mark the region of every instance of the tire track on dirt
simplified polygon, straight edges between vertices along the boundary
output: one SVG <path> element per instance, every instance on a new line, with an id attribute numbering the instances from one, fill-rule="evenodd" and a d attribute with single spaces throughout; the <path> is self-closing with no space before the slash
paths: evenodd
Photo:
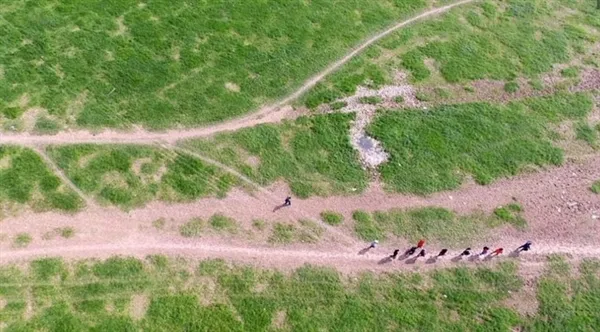
<path id="1" fill-rule="evenodd" d="M 299 115 L 293 113 L 293 108 L 285 106 L 299 97 L 373 44 L 400 29 L 420 20 L 446 12 L 458 6 L 474 2 L 479 0 L 462 0 L 455 3 L 429 10 L 394 25 L 364 41 L 344 56 L 308 80 L 294 92 L 271 105 L 262 108 L 257 112 L 244 117 L 205 127 L 189 129 L 168 130 L 164 132 L 149 132 L 145 130 L 140 130 L 132 132 L 106 131 L 97 134 L 85 131 L 62 132 L 52 136 L 46 136 L 32 135 L 28 133 L 22 134 L 3 134 L 0 143 L 25 145 L 29 146 L 38 144 L 110 143 L 119 144 L 150 144 L 154 141 L 162 141 L 168 143 L 173 143 L 179 140 L 200 137 L 210 136 L 220 132 L 231 131 L 266 123 L 274 123 L 279 122 L 286 118 L 292 118 Z"/>

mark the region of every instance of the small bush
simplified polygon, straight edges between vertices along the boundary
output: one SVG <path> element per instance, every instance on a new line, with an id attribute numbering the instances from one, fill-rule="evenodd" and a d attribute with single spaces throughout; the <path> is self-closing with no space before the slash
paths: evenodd
<path id="1" fill-rule="evenodd" d="M 338 110 L 343 108 L 347 106 L 347 103 L 343 101 L 337 101 L 330 104 L 330 108 L 333 110 Z"/>
<path id="2" fill-rule="evenodd" d="M 519 90 L 519 86 L 518 83 L 514 82 L 507 82 L 504 86 L 504 90 L 509 93 L 514 93 Z"/>
<path id="3" fill-rule="evenodd" d="M 322 220 L 328 224 L 334 226 L 338 225 L 342 223 L 344 218 L 341 214 L 330 211 L 322 211 L 320 215 Z"/>
<path id="4" fill-rule="evenodd" d="M 25 233 L 18 233 L 15 238 L 14 241 L 14 247 L 21 248 L 28 246 L 32 241 L 32 237 L 29 234 Z"/>
<path id="5" fill-rule="evenodd" d="M 204 228 L 204 221 L 198 218 L 194 218 L 186 223 L 180 226 L 180 227 L 179 231 L 182 236 L 187 237 L 197 237 L 201 236 L 202 231 Z"/>
<path id="6" fill-rule="evenodd" d="M 366 97 L 362 97 L 359 99 L 360 103 L 365 104 L 376 105 L 382 102 L 382 98 L 378 96 L 364 96 Z"/>
<path id="7" fill-rule="evenodd" d="M 394 97 L 394 102 L 399 103 L 399 104 L 404 103 L 405 100 L 403 96 L 398 96 Z"/>
<path id="8" fill-rule="evenodd" d="M 590 188 L 591 191 L 596 194 L 600 194 L 600 180 L 598 180 L 593 183 Z"/>

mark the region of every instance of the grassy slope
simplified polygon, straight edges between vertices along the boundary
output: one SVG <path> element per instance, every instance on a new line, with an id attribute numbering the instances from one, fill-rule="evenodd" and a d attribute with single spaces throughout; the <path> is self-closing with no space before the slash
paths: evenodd
<path id="1" fill-rule="evenodd" d="M 170 200 L 188 200 L 210 196 L 223 196 L 238 180 L 216 167 L 208 165 L 192 157 L 159 149 L 140 146 L 129 146 L 73 145 L 71 146 L 50 147 L 49 153 L 72 181 L 85 192 L 94 194 L 102 200 L 124 208 L 128 208 L 142 205 L 151 200 L 157 199 Z"/>
<path id="2" fill-rule="evenodd" d="M 350 280 L 329 269 L 304 266 L 289 275 L 246 267 L 231 267 L 220 261 L 202 261 L 196 269 L 191 269 L 188 263 L 168 259 L 162 256 L 152 256 L 145 262 L 130 258 L 112 258 L 105 261 L 80 261 L 69 267 L 59 259 L 45 259 L 32 262 L 28 273 L 23 273 L 15 267 L 5 266 L 0 269 L 0 295 L 6 304 L 0 316 L 7 325 L 6 331 L 29 331 L 42 329 L 53 331 L 129 331 L 140 329 L 147 331 L 256 331 L 281 330 L 378 331 L 398 329 L 438 331 L 459 330 L 505 331 L 518 326 L 524 326 L 536 331 L 553 330 L 589 330 L 596 326 L 600 317 L 596 309 L 600 299 L 600 283 L 598 277 L 599 261 L 585 261 L 580 268 L 581 275 L 576 277 L 553 267 L 543 279 L 538 289 L 540 312 L 532 317 L 521 316 L 502 302 L 521 288 L 522 282 L 516 274 L 516 266 L 507 262 L 495 268 L 456 268 L 424 274 L 398 273 L 375 275 L 366 272 Z M 135 320 L 130 316 L 141 301 L 135 301 L 135 295 L 148 298 L 147 307 L 141 306 L 141 315 Z M 23 320 L 27 298 L 31 301 L 32 319 Z"/>
<path id="3" fill-rule="evenodd" d="M 268 185 L 280 179 L 286 180 L 296 196 L 303 197 L 341 193 L 359 192 L 366 187 L 367 178 L 357 159 L 356 153 L 351 146 L 348 137 L 349 122 L 354 115 L 348 114 L 330 114 L 299 118 L 293 122 L 288 122 L 281 125 L 263 125 L 238 131 L 238 132 L 221 134 L 211 140 L 193 140 L 185 143 L 186 147 L 231 166 L 262 185 Z"/>
<path id="4" fill-rule="evenodd" d="M 536 98 L 504 105 L 494 105 L 483 103 L 441 106 L 426 112 L 422 110 L 410 110 L 403 112 L 384 112 L 377 117 L 369 129 L 371 135 L 381 141 L 386 151 L 390 153 L 390 160 L 380 167 L 382 178 L 389 188 L 401 192 L 424 194 L 445 190 L 456 189 L 470 174 L 479 184 L 487 184 L 501 177 L 514 175 L 530 165 L 558 165 L 562 163 L 562 151 L 552 145 L 547 125 L 569 119 L 574 120 L 585 117 L 592 108 L 592 102 L 589 96 L 584 94 L 558 94 L 550 97 Z"/>
<path id="5" fill-rule="evenodd" d="M 0 85 L 0 113 L 10 118 L 18 118 L 29 106 L 45 107 L 53 117 L 69 125 L 125 127 L 133 123 L 155 128 L 171 126 L 175 124 L 194 125 L 223 120 L 253 110 L 262 103 L 280 97 L 298 87 L 301 82 L 340 56 L 362 39 L 394 21 L 407 16 L 425 7 L 425 0 L 364 0 L 342 1 L 319 0 L 217 1 L 186 1 L 157 0 L 144 3 L 136 0 L 79 0 L 73 1 L 44 0 L 40 1 L 13 1 L 1 4 L 0 33 L 4 38 L 0 50 L 1 75 L 4 83 Z M 17 101 L 25 94 L 30 101 L 24 106 Z"/>
<path id="6" fill-rule="evenodd" d="M 55 176 L 36 153 L 29 149 L 9 146 L 0 146 L 0 204 L 6 206 L 13 204 L 27 204 L 36 210 L 41 211 L 52 209 L 56 209 L 69 212 L 73 212 L 79 210 L 84 204 L 77 194 L 63 184 L 59 178 Z"/>
<path id="7" fill-rule="evenodd" d="M 553 64 L 567 62 L 574 57 L 582 54 L 600 39 L 600 14 L 594 7 L 593 1 L 581 0 L 508 0 L 504 1 L 485 1 L 455 9 L 439 18 L 426 21 L 401 30 L 370 48 L 365 54 L 357 58 L 315 88 L 303 98 L 303 102 L 311 108 L 354 93 L 358 85 L 375 88 L 392 82 L 395 70 L 402 69 L 407 71 L 412 82 L 424 85 L 450 82 L 464 84 L 477 79 L 488 79 L 511 80 L 518 76 L 536 78 L 552 69 Z M 596 56 L 583 57 L 586 64 L 600 66 Z M 432 60 L 436 68 L 432 71 L 425 60 Z"/>

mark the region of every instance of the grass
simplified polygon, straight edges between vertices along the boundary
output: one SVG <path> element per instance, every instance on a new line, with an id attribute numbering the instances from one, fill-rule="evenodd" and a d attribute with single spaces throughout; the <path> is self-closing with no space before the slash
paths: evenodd
<path id="1" fill-rule="evenodd" d="M 53 239 L 58 236 L 63 237 L 61 238 L 67 239 L 71 238 L 75 235 L 75 231 L 74 228 L 70 227 L 62 227 L 60 228 L 56 228 L 51 231 L 44 234 L 42 238 L 45 240 L 49 240 Z"/>
<path id="2" fill-rule="evenodd" d="M 180 226 L 179 231 L 180 235 L 184 237 L 200 237 L 202 234 L 206 226 L 204 221 L 198 218 L 196 218 L 191 220 Z"/>
<path id="3" fill-rule="evenodd" d="M 402 96 L 398 96 L 394 97 L 394 102 L 400 104 L 404 103 L 405 101 L 404 97 Z"/>
<path id="4" fill-rule="evenodd" d="M 425 86 L 432 83 L 439 86 L 448 83 L 467 85 L 476 80 L 487 79 L 511 81 L 518 77 L 536 80 L 543 74 L 551 72 L 555 63 L 567 63 L 575 57 L 580 57 L 598 42 L 598 35 L 593 32 L 599 27 L 598 13 L 592 1 L 540 0 L 512 0 L 503 2 L 485 1 L 458 7 L 436 18 L 428 19 L 400 30 L 382 40 L 310 91 L 302 100 L 305 105 L 312 108 L 332 100 L 354 94 L 358 85 L 375 88 L 394 83 L 395 72 L 400 68 L 405 70 L 414 84 Z M 517 87 L 511 82 L 506 88 L 512 90 Z M 427 61 L 434 62 L 433 69 Z"/>
<path id="5" fill-rule="evenodd" d="M 0 199 L 0 203 L 24 205 L 28 205 L 37 211 L 43 211 L 55 209 L 67 212 L 75 212 L 82 208 L 84 204 L 78 195 L 61 182 L 59 178 L 51 172 L 39 155 L 29 149 L 10 146 L 0 146 Z"/>
<path id="6" fill-rule="evenodd" d="M 498 218 L 512 225 L 518 229 L 524 229 L 527 225 L 527 221 L 521 216 L 522 209 L 520 205 L 515 203 L 511 203 L 510 205 L 504 206 L 499 207 L 494 210 L 494 215 Z"/>
<path id="7" fill-rule="evenodd" d="M 591 191 L 595 194 L 600 194 L 600 180 L 593 182 L 592 185 L 590 187 L 590 191 Z"/>
<path id="8" fill-rule="evenodd" d="M 115 145 L 68 145 L 49 148 L 50 155 L 65 173 L 82 191 L 93 195 L 102 202 L 126 209 L 142 206 L 152 200 L 177 201 L 186 201 L 212 196 L 223 197 L 228 190 L 238 182 L 237 178 L 215 166 L 208 165 L 197 159 L 185 154 L 150 147 L 130 145 L 119 146 Z"/>
<path id="9" fill-rule="evenodd" d="M 341 214 L 333 212 L 334 211 L 322 211 L 320 215 L 322 220 L 326 223 L 333 226 L 337 226 L 343 223 L 344 219 L 344 218 Z"/>
<path id="10" fill-rule="evenodd" d="M 586 121 L 582 120 L 575 125 L 575 132 L 577 140 L 582 140 L 588 143 L 592 147 L 596 147 L 598 139 L 598 134 L 596 130 L 589 125 Z"/>
<path id="11" fill-rule="evenodd" d="M 166 223 L 166 219 L 164 218 L 161 218 L 157 219 L 152 222 L 152 226 L 157 229 L 160 230 L 164 229 Z"/>
<path id="12" fill-rule="evenodd" d="M 518 83 L 514 82 L 507 82 L 504 86 L 504 91 L 510 93 L 514 93 L 518 91 L 519 89 L 520 88 Z"/>
<path id="13" fill-rule="evenodd" d="M 337 101 L 330 104 L 330 108 L 333 110 L 339 110 L 347 106 L 347 103 L 343 101 Z"/>
<path id="14" fill-rule="evenodd" d="M 272 330 L 317 331 L 382 331 L 399 328 L 410 330 L 446 331 L 459 329 L 463 331 L 505 331 L 516 329 L 539 331 L 583 331 L 594 330 L 598 316 L 596 305 L 599 298 L 598 260 L 584 261 L 579 268 L 580 274 L 556 275 L 549 271 L 534 285 L 540 307 L 538 313 L 529 317 L 504 304 L 512 296 L 521 294 L 523 281 L 517 273 L 518 265 L 504 262 L 493 267 L 451 268 L 421 273 L 401 273 L 394 271 L 384 274 L 367 272 L 347 277 L 334 270 L 322 267 L 305 266 L 286 273 L 228 264 L 221 260 L 207 260 L 198 263 L 153 256 L 144 261 L 131 258 L 116 257 L 105 261 L 82 261 L 67 263 L 55 258 L 46 258 L 32 262 L 26 272 L 14 266 L 0 266 L 0 280 L 15 287 L 0 287 L 0 296 L 7 302 L 0 314 L 7 331 L 86 331 L 90 330 L 111 331 L 265 331 Z M 130 316 L 130 309 L 135 305 L 133 296 L 146 293 L 148 303 L 137 320 Z M 30 310 L 31 319 L 22 319 L 25 310 Z M 29 293 L 30 302 L 23 301 Z M 47 292 L 40 292 L 42 285 Z"/>
<path id="15" fill-rule="evenodd" d="M 498 215 L 487 216 L 482 213 L 477 213 L 469 215 L 459 215 L 447 209 L 436 207 L 426 207 L 405 210 L 395 209 L 370 213 L 358 210 L 353 213 L 354 225 L 354 230 L 357 236 L 364 241 L 385 240 L 394 237 L 403 238 L 413 242 L 423 239 L 449 245 L 459 245 L 469 241 L 475 237 L 480 237 L 488 232 L 487 231 L 503 224 L 508 223 L 520 228 L 524 226 L 516 223 L 513 219 L 505 219 Z M 516 215 L 524 222 L 519 213 L 509 208 L 506 210 Z"/>
<path id="16" fill-rule="evenodd" d="M 13 246 L 17 248 L 23 248 L 28 246 L 32 241 L 33 240 L 31 236 L 27 233 L 18 233 L 15 237 L 13 241 Z"/>
<path id="17" fill-rule="evenodd" d="M 252 221 L 252 226 L 256 229 L 260 231 L 262 231 L 266 229 L 266 225 L 267 226 L 265 221 L 260 219 L 257 219 Z"/>
<path id="18" fill-rule="evenodd" d="M 563 77 L 570 78 L 575 78 L 579 77 L 580 70 L 576 67 L 569 67 L 562 70 L 561 69 L 561 74 Z"/>
<path id="19" fill-rule="evenodd" d="M 237 132 L 220 134 L 212 139 L 198 139 L 185 142 L 184 147 L 228 165 L 262 186 L 267 186 L 282 179 L 288 183 L 295 196 L 304 197 L 319 195 L 323 196 L 333 194 L 359 193 L 367 186 L 367 175 L 358 162 L 357 154 L 350 144 L 348 137 L 349 123 L 353 118 L 353 114 L 335 113 L 310 117 L 302 117 L 294 121 L 278 125 L 262 125 L 237 131 Z"/>
<path id="20" fill-rule="evenodd" d="M 209 223 L 212 228 L 213 229 L 219 232 L 231 233 L 235 233 L 238 231 L 238 227 L 237 222 L 233 219 L 220 214 L 215 214 L 209 219 Z"/>
<path id="21" fill-rule="evenodd" d="M 134 123 L 153 128 L 163 128 L 177 124 L 188 126 L 216 122 L 242 114 L 289 93 L 310 77 L 347 52 L 361 40 L 395 21 L 408 16 L 426 7 L 428 2 L 421 0 L 396 1 L 366 0 L 334 3 L 330 1 L 293 2 L 277 0 L 259 3 L 236 0 L 225 3 L 175 3 L 165 0 L 152 1 L 141 5 L 135 1 L 105 2 L 97 0 L 73 3 L 52 0 L 28 5 L 3 6 L 2 35 L 6 37 L 0 49 L 2 76 L 5 82 L 0 89 L 0 113 L 16 118 L 34 105 L 47 109 L 51 115 L 72 126 L 99 127 L 129 127 Z M 20 107 L 17 101 L 26 95 L 29 102 Z"/>
<path id="22" fill-rule="evenodd" d="M 563 161 L 563 152 L 551 143 L 548 125 L 568 119 L 583 119 L 590 111 L 593 103 L 587 94 L 558 94 L 550 97 L 535 98 L 503 105 L 480 103 L 440 106 L 425 112 L 421 110 L 411 110 L 400 112 L 381 112 L 367 129 L 370 135 L 382 142 L 383 147 L 390 155 L 389 161 L 378 168 L 388 189 L 408 193 L 425 194 L 458 188 L 469 174 L 480 184 L 488 184 L 499 178 L 515 175 L 528 165 L 560 165 Z"/>
<path id="23" fill-rule="evenodd" d="M 58 133 L 61 129 L 60 125 L 55 121 L 45 116 L 41 116 L 41 117 L 37 119 L 34 128 L 34 132 L 38 134 L 48 135 L 52 135 Z"/>
<path id="24" fill-rule="evenodd" d="M 268 242 L 272 244 L 289 244 L 298 242 L 303 243 L 315 243 L 319 241 L 324 232 L 324 229 L 314 221 L 306 219 L 302 219 L 296 224 L 278 222 L 274 224 L 271 234 L 268 239 Z"/>
<path id="25" fill-rule="evenodd" d="M 359 98 L 360 103 L 364 104 L 375 105 L 380 104 L 383 100 L 381 97 L 377 96 L 367 96 Z"/>

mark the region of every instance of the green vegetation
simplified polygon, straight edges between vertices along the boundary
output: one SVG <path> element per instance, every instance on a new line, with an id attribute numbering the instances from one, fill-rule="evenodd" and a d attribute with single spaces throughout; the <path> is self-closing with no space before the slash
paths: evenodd
<path id="1" fill-rule="evenodd" d="M 600 180 L 598 180 L 593 183 L 590 188 L 591 191 L 596 194 L 600 194 Z"/>
<path id="2" fill-rule="evenodd" d="M 252 226 L 256 229 L 260 231 L 263 231 L 266 227 L 267 226 L 265 221 L 263 220 L 257 219 L 252 221 Z"/>
<path id="3" fill-rule="evenodd" d="M 288 223 L 284 223 L 278 222 L 274 224 L 271 235 L 268 240 L 271 244 L 288 244 L 297 242 L 306 243 L 317 243 L 324 232 L 323 228 L 312 220 L 304 219 L 299 221 L 299 225 Z"/>
<path id="4" fill-rule="evenodd" d="M 162 228 L 163 230 L 166 223 L 166 220 L 164 218 L 160 218 L 158 219 L 157 219 L 152 222 L 152 226 L 157 229 L 161 230 Z"/>
<path id="5" fill-rule="evenodd" d="M 395 72 L 400 68 L 407 70 L 413 83 L 424 85 L 431 83 L 439 86 L 448 83 L 465 85 L 474 80 L 489 79 L 511 81 L 520 76 L 537 81 L 542 74 L 551 72 L 555 63 L 567 63 L 575 57 L 596 61 L 597 55 L 589 52 L 598 41 L 599 15 L 592 1 L 576 0 L 520 0 L 494 1 L 486 0 L 456 8 L 436 18 L 431 18 L 399 30 L 371 47 L 367 52 L 354 59 L 307 94 L 303 99 L 305 105 L 312 108 L 335 99 L 354 94 L 358 85 L 375 88 L 394 83 Z M 512 82 L 507 85 L 509 92 L 517 88 Z M 423 102 L 432 98 L 421 94 Z"/>
<path id="6" fill-rule="evenodd" d="M 511 330 L 546 331 L 591 331 L 597 326 L 599 293 L 598 261 L 584 261 L 579 268 L 580 275 L 555 273 L 552 269 L 542 277 L 537 288 L 539 312 L 530 316 L 520 315 L 516 309 L 505 304 L 513 295 L 519 296 L 523 281 L 517 274 L 517 265 L 503 262 L 494 267 L 452 268 L 422 274 L 391 272 L 387 274 L 362 273 L 349 278 L 331 269 L 306 266 L 287 274 L 271 270 L 261 270 L 245 266 L 232 266 L 220 260 L 201 261 L 196 268 L 191 268 L 195 263 L 178 260 L 170 260 L 163 256 L 151 256 L 145 261 L 129 258 L 113 257 L 106 261 L 80 261 L 68 265 L 59 259 L 49 258 L 33 261 L 26 272 L 14 266 L 0 266 L 0 294 L 5 304 L 0 316 L 7 332 L 24 331 L 265 331 L 283 330 L 304 331 L 384 331 L 398 327 L 409 330 L 448 331 L 507 331 Z M 33 315 L 29 320 L 22 319 L 26 309 Z M 142 307 L 136 299 L 141 297 L 147 299 Z"/>
<path id="7" fill-rule="evenodd" d="M 498 218 L 512 225 L 518 229 L 524 229 L 527 224 L 525 219 L 521 216 L 522 209 L 520 205 L 515 203 L 511 203 L 506 206 L 497 207 L 494 211 L 494 215 Z"/>
<path id="8" fill-rule="evenodd" d="M 191 220 L 180 226 L 179 231 L 182 236 L 187 237 L 200 237 L 205 227 L 205 222 L 199 218 L 195 218 Z"/>
<path id="9" fill-rule="evenodd" d="M 561 71 L 561 75 L 564 77 L 571 78 L 575 78 L 579 76 L 579 68 L 575 67 L 569 67 L 562 70 Z"/>
<path id="10" fill-rule="evenodd" d="M 333 110 L 338 110 L 343 108 L 347 106 L 347 103 L 343 101 L 337 101 L 330 104 L 330 108 Z"/>
<path id="11" fill-rule="evenodd" d="M 13 246 L 18 248 L 22 248 L 28 246 L 32 241 L 33 240 L 31 236 L 27 233 L 18 233 L 15 237 L 13 242 Z"/>
<path id="12" fill-rule="evenodd" d="M 503 105 L 494 105 L 487 103 L 478 103 L 440 106 L 426 112 L 419 110 L 411 110 L 400 112 L 383 112 L 376 118 L 368 129 L 369 134 L 382 142 L 384 148 L 390 155 L 389 161 L 380 166 L 381 175 L 388 188 L 400 192 L 426 194 L 458 188 L 466 175 L 471 174 L 479 184 L 489 184 L 498 178 L 517 174 L 520 170 L 528 165 L 560 165 L 563 160 L 563 152 L 558 148 L 553 146 L 549 136 L 550 131 L 546 125 L 568 119 L 582 119 L 589 113 L 593 105 L 589 96 L 584 94 L 558 94 L 550 97 L 535 98 Z"/>
<path id="13" fill-rule="evenodd" d="M 40 157 L 36 153 L 29 149 L 10 146 L 0 146 L 0 204 L 4 205 L 13 204 L 27 204 L 37 211 L 44 211 L 52 209 L 56 209 L 68 212 L 74 212 L 79 210 L 84 204 L 77 194 L 61 182 L 59 178 L 53 174 Z"/>
<path id="14" fill-rule="evenodd" d="M 514 82 L 507 82 L 504 86 L 504 90 L 509 93 L 514 93 L 518 91 L 519 89 L 520 88 L 518 83 Z"/>
<path id="15" fill-rule="evenodd" d="M 44 234 L 42 238 L 45 240 L 50 240 L 55 238 L 59 236 L 66 239 L 72 238 L 75 234 L 75 230 L 71 227 L 62 227 L 60 228 L 56 228 L 51 231 Z"/>
<path id="16" fill-rule="evenodd" d="M 235 233 L 237 232 L 238 228 L 237 222 L 233 219 L 220 214 L 215 214 L 209 219 L 209 223 L 212 228 L 218 232 Z"/>
<path id="17" fill-rule="evenodd" d="M 34 127 L 34 131 L 38 134 L 43 134 L 50 135 L 58 133 L 61 129 L 60 125 L 55 121 L 45 116 L 41 116 L 43 117 L 38 118 L 36 122 Z"/>
<path id="18" fill-rule="evenodd" d="M 28 4 L 3 5 L 1 28 L 4 39 L 0 49 L 0 60 L 3 83 L 0 88 L 0 113 L 15 119 L 33 105 L 45 108 L 53 116 L 70 125 L 126 127 L 139 123 L 152 128 L 162 128 L 176 124 L 189 125 L 214 122 L 240 115 L 292 91 L 309 77 L 340 57 L 364 38 L 392 23 L 427 6 L 424 0 L 387 1 L 381 0 L 363 0 L 340 2 L 318 0 L 309 2 L 272 0 L 259 3 L 237 0 L 220 3 L 196 1 L 176 3 L 166 0 L 159 0 L 143 3 L 131 0 L 106 2 L 98 0 L 69 3 L 50 0 Z M 21 98 L 28 101 L 24 106 L 17 103 Z"/>
<path id="19" fill-rule="evenodd" d="M 579 121 L 575 126 L 575 131 L 577 140 L 582 140 L 588 143 L 592 147 L 596 147 L 598 139 L 598 133 L 585 121 Z"/>
<path id="20" fill-rule="evenodd" d="M 377 96 L 364 96 L 366 97 L 362 97 L 359 99 L 360 103 L 365 104 L 376 105 L 382 102 L 383 101 L 381 97 Z"/>
<path id="21" fill-rule="evenodd" d="M 420 91 L 416 93 L 415 96 L 418 101 L 424 102 L 428 102 L 433 100 L 433 96 L 427 92 L 423 91 Z"/>
<path id="22" fill-rule="evenodd" d="M 353 218 L 355 222 L 354 230 L 358 237 L 365 241 L 384 240 L 392 236 L 406 239 L 410 241 L 416 241 L 422 239 L 450 245 L 455 245 L 469 241 L 474 237 L 484 235 L 487 230 L 501 225 L 505 222 L 520 227 L 525 225 L 518 224 L 512 219 L 505 219 L 498 215 L 488 216 L 483 214 L 459 215 L 446 209 L 435 207 L 425 207 L 406 210 L 394 209 L 387 211 L 378 211 L 370 213 L 361 210 L 353 212 Z M 519 217 L 519 221 L 525 222 L 514 209 L 517 205 L 510 205 L 509 211 Z"/>
<path id="23" fill-rule="evenodd" d="M 405 100 L 403 96 L 398 96 L 394 97 L 394 102 L 398 103 L 399 104 L 404 103 Z"/>
<path id="24" fill-rule="evenodd" d="M 212 196 L 222 197 L 234 185 L 238 182 L 237 178 L 215 166 L 209 165 L 188 155 L 151 147 L 128 145 L 124 146 L 110 145 L 72 145 L 70 146 L 57 146 L 49 149 L 50 155 L 70 179 L 83 191 L 94 195 L 103 202 L 113 204 L 125 209 L 141 206 L 154 198 L 168 201 L 183 201 Z"/>
<path id="25" fill-rule="evenodd" d="M 294 121 L 278 125 L 262 125 L 237 131 L 218 135 L 212 139 L 199 139 L 186 142 L 185 147 L 234 168 L 241 173 L 262 186 L 267 186 L 279 180 L 285 180 L 295 195 L 301 197 L 339 193 L 360 193 L 367 185 L 367 175 L 358 162 L 357 154 L 350 144 L 348 137 L 349 123 L 354 114 L 333 113 L 311 117 L 302 117 Z"/>
<path id="26" fill-rule="evenodd" d="M 330 225 L 335 226 L 342 224 L 344 220 L 344 218 L 341 214 L 333 212 L 334 211 L 322 211 L 320 215 L 322 220 L 326 223 Z"/>
<path id="27" fill-rule="evenodd" d="M 541 80 L 537 79 L 534 79 L 529 81 L 530 86 L 535 90 L 540 91 L 544 89 L 544 84 Z"/>
<path id="28" fill-rule="evenodd" d="M 447 90 L 442 88 L 435 88 L 434 91 L 435 95 L 439 98 L 444 99 L 446 99 L 451 97 L 451 93 Z"/>

